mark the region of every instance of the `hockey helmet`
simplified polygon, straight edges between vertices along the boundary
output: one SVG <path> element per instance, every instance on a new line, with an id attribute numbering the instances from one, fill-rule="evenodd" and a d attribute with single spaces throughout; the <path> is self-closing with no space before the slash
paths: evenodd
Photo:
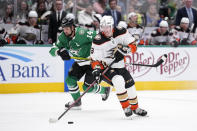
<path id="1" fill-rule="evenodd" d="M 70 27 L 70 26 L 74 25 L 74 19 L 70 17 L 66 18 L 68 17 L 64 17 L 62 21 L 62 25 L 61 23 L 62 28 L 66 27 Z"/>
<path id="2" fill-rule="evenodd" d="M 189 24 L 189 19 L 187 17 L 183 17 L 181 20 L 181 23 Z"/>
<path id="3" fill-rule="evenodd" d="M 104 26 L 110 26 L 113 30 L 114 22 L 113 17 L 111 16 L 104 16 L 101 18 L 100 25 L 100 29 L 103 30 L 101 28 Z"/>
<path id="4" fill-rule="evenodd" d="M 121 21 L 118 23 L 118 27 L 128 28 L 127 27 L 127 23 L 125 21 Z"/>
<path id="5" fill-rule="evenodd" d="M 68 18 L 75 20 L 75 15 L 72 13 L 68 13 L 66 16 L 67 19 L 70 19 Z"/>
<path id="6" fill-rule="evenodd" d="M 168 28 L 168 22 L 164 20 L 162 20 L 159 25 L 159 27 L 163 27 Z"/>
<path id="7" fill-rule="evenodd" d="M 128 15 L 128 19 L 129 19 L 134 16 L 136 16 L 138 15 L 134 12 L 130 12 Z"/>
<path id="8" fill-rule="evenodd" d="M 33 17 L 37 18 L 38 16 L 37 12 L 32 10 L 32 11 L 29 12 L 28 17 Z"/>

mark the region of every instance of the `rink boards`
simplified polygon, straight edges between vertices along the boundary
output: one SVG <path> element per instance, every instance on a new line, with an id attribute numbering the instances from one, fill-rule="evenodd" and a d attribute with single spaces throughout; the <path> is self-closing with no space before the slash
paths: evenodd
<path id="1" fill-rule="evenodd" d="M 63 62 L 60 57 L 54 57 L 50 56 L 49 51 L 51 47 L 39 47 L 10 46 L 6 47 L 0 47 L 0 93 L 16 93 L 39 92 L 61 92 L 68 91 L 66 83 L 63 82 L 74 60 L 67 61 Z M 178 90 L 193 89 L 197 89 L 197 79 L 196 75 L 197 71 L 197 61 L 195 58 L 197 53 L 197 47 L 180 47 L 176 48 L 170 47 L 152 47 L 138 47 L 138 52 L 134 54 L 131 54 L 125 57 L 125 65 L 128 70 L 131 74 L 136 82 L 136 86 L 137 90 Z M 148 64 L 152 64 L 157 62 L 163 54 L 167 54 L 168 56 L 167 60 L 160 66 L 156 68 L 145 67 L 139 66 L 133 66 L 132 63 Z M 79 85 L 82 85 L 83 78 L 79 83 Z M 102 83 L 102 84 L 106 86 L 106 83 Z"/>

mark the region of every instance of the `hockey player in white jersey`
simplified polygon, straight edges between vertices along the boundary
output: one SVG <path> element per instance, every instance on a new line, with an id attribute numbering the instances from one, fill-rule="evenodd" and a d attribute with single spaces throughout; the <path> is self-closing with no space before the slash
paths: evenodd
<path id="1" fill-rule="evenodd" d="M 134 37 L 135 37 L 135 38 L 137 41 L 141 39 L 142 34 L 144 30 L 144 28 L 138 24 L 137 23 L 138 16 L 137 15 L 135 12 L 132 12 L 128 14 L 129 23 L 128 24 L 127 28 L 130 34 Z M 145 43 L 140 43 L 143 44 Z"/>
<path id="2" fill-rule="evenodd" d="M 135 83 L 129 72 L 126 69 L 124 65 L 124 56 L 122 53 L 123 49 L 129 49 L 133 53 L 135 52 L 137 48 L 135 44 L 135 38 L 131 36 L 127 30 L 125 28 L 117 27 L 114 28 L 114 22 L 112 17 L 110 16 L 103 16 L 100 23 L 100 33 L 94 38 L 91 51 L 91 55 L 90 55 L 92 59 L 91 65 L 94 70 L 93 69 L 93 74 L 96 79 L 98 82 L 102 79 L 107 81 L 113 85 L 115 87 L 118 98 L 126 116 L 131 116 L 133 113 L 142 116 L 146 116 L 148 112 L 138 107 L 138 100 L 135 87 L 134 85 Z M 101 73 L 104 69 L 108 65 L 115 60 L 115 62 L 111 67 L 104 75 L 105 76 L 101 76 Z"/>
<path id="3" fill-rule="evenodd" d="M 181 46 L 182 45 L 193 45 L 197 44 L 197 41 L 195 40 L 194 33 L 191 31 L 194 29 L 190 29 L 189 26 L 189 19 L 185 17 L 184 17 L 181 19 L 180 26 L 176 26 L 173 31 L 174 35 L 174 36 Z"/>
<path id="4" fill-rule="evenodd" d="M 151 38 L 149 43 L 151 44 L 149 45 L 172 45 L 177 44 L 176 40 L 174 39 L 173 34 L 172 32 L 168 30 L 168 25 L 167 21 L 164 20 L 160 22 L 159 27 L 160 28 L 155 29 L 151 34 Z"/>
<path id="5" fill-rule="evenodd" d="M 37 21 L 38 15 L 36 11 L 30 11 L 28 15 L 28 22 L 18 25 L 17 30 L 19 34 L 18 42 L 16 43 L 21 44 L 25 44 L 30 45 L 37 44 L 39 39 L 39 28 L 37 24 Z"/>

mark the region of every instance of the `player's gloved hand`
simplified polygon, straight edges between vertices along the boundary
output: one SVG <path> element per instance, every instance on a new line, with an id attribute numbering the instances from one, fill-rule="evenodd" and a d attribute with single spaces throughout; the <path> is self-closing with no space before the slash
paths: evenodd
<path id="1" fill-rule="evenodd" d="M 137 45 L 132 43 L 132 44 L 127 45 L 130 47 L 132 53 L 135 53 L 137 50 Z"/>
<path id="2" fill-rule="evenodd" d="M 190 45 L 190 43 L 189 43 L 187 38 L 184 39 L 180 41 L 182 42 L 180 42 L 182 46 L 183 45 Z"/>
<path id="3" fill-rule="evenodd" d="M 0 47 L 6 45 L 7 43 L 4 39 L 0 39 Z"/>
<path id="4" fill-rule="evenodd" d="M 101 82 L 101 77 L 102 73 L 101 75 L 101 69 L 97 68 L 95 69 L 94 69 L 92 73 L 93 75 L 93 76 L 98 84 Z"/>
<path id="5" fill-rule="evenodd" d="M 57 53 L 62 59 L 63 60 L 70 60 L 70 58 L 69 54 L 65 48 L 62 48 L 58 50 Z"/>
<path id="6" fill-rule="evenodd" d="M 124 59 L 124 55 L 121 51 L 121 49 L 117 50 L 116 50 L 114 54 L 115 59 L 115 63 L 116 63 Z"/>
<path id="7" fill-rule="evenodd" d="M 175 41 L 172 42 L 172 46 L 174 47 L 178 47 L 179 43 L 179 42 L 175 40 Z"/>

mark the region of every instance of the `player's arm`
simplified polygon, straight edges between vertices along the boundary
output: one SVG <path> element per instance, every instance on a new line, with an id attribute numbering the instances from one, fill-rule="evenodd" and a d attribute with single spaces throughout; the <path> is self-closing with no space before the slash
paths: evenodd
<path id="1" fill-rule="evenodd" d="M 61 60 L 69 60 L 70 58 L 70 56 L 66 48 L 64 47 L 66 47 L 65 43 L 62 42 L 61 37 L 62 37 L 61 34 L 58 38 L 57 42 L 53 43 L 53 47 L 50 49 L 49 53 L 53 56 L 59 56 L 63 59 Z"/>
<path id="2" fill-rule="evenodd" d="M 134 53 L 135 53 L 137 49 L 137 45 L 136 40 L 133 36 L 132 38 L 128 31 L 127 29 L 126 32 L 123 36 L 122 34 L 123 39 L 122 37 L 123 41 L 123 44 L 122 42 L 123 46 L 128 46 L 129 47 L 131 52 Z"/>

